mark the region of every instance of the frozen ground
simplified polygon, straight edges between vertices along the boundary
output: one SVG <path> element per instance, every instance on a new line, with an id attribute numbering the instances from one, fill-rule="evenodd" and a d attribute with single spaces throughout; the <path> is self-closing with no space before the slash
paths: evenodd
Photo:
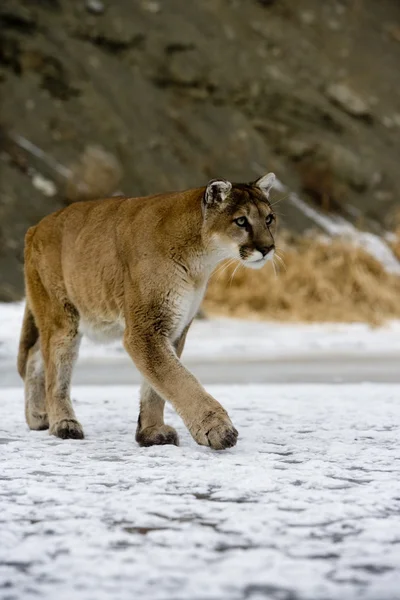
<path id="1" fill-rule="evenodd" d="M 400 382 L 400 323 L 393 323 L 379 330 L 363 325 L 287 325 L 216 320 L 194 323 L 185 351 L 185 360 L 228 410 L 240 433 L 238 447 L 218 454 L 195 444 L 176 415 L 169 409 L 167 421 L 178 428 L 182 446 L 140 449 L 133 440 L 138 407 L 138 387 L 114 384 L 138 381 L 138 375 L 119 344 L 99 348 L 84 340 L 76 373 L 72 396 L 86 433 L 85 441 L 61 441 L 43 432 L 29 432 L 24 424 L 22 388 L 14 367 L 23 305 L 0 305 L 0 577 L 0 600 L 193 600 L 400 600 L 400 385 L 363 383 L 367 381 Z M 225 385 L 238 382 L 268 382 L 268 385 Z M 353 385 L 329 385 L 333 381 L 358 381 Z M 270 385 L 274 382 L 293 382 L 297 385 Z M 321 381 L 320 386 L 300 383 Z"/>
<path id="2" fill-rule="evenodd" d="M 77 412 L 88 437 L 83 441 L 61 441 L 43 432 L 29 432 L 24 424 L 21 388 L 0 389 L 0 599 L 5 600 L 110 600 L 258 600 L 263 599 L 286 600 L 399 600 L 400 588 L 400 385 L 357 385 L 237 386 L 208 388 L 224 403 L 241 435 L 236 448 L 219 453 L 195 445 L 177 416 L 169 411 L 167 420 L 178 428 L 182 446 L 141 449 L 134 442 L 138 389 L 132 386 L 110 387 L 77 387 L 74 391 Z"/>
<path id="3" fill-rule="evenodd" d="M 337 382 L 355 382 L 372 381 L 400 383 L 400 321 L 392 322 L 381 328 L 372 328 L 365 324 L 286 324 L 263 322 L 253 322 L 222 319 L 214 319 L 205 321 L 195 321 L 189 333 L 183 357 L 184 361 L 203 382 L 212 383 Z M 84 338 L 82 343 L 74 380 L 77 384 L 124 384 L 138 383 L 141 377 L 119 343 L 99 347 Z M 15 368 L 19 333 L 22 321 L 23 303 L 15 304 L 0 304 L 0 387 L 22 385 Z"/>

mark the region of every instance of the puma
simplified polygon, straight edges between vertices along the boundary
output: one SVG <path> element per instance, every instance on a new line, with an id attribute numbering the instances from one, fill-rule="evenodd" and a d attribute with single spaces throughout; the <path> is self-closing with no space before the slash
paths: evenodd
<path id="1" fill-rule="evenodd" d="M 76 417 L 70 398 L 70 381 L 82 334 L 102 340 L 121 337 L 125 348 L 144 378 L 140 393 L 140 411 L 135 439 L 143 446 L 179 443 L 176 430 L 163 423 L 164 403 L 169 400 L 180 416 L 196 442 L 218 450 L 236 445 L 238 433 L 225 410 L 184 366 L 180 360 L 188 330 L 203 298 L 208 280 L 216 264 L 233 257 L 248 267 L 258 269 L 273 257 L 276 219 L 268 198 L 276 176 L 270 173 L 249 184 L 233 184 L 223 179 L 211 180 L 205 187 L 138 198 L 117 197 L 76 203 L 46 217 L 27 232 L 25 242 L 25 269 L 26 303 L 19 348 L 18 370 L 25 383 L 25 413 L 29 428 L 37 430 L 49 428 L 50 433 L 61 438 L 84 438 L 83 429 Z"/>

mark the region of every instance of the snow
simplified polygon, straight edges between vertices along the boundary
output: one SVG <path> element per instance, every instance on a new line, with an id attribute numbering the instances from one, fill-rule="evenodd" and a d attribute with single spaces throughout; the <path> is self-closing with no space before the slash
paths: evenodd
<path id="1" fill-rule="evenodd" d="M 24 303 L 0 305 L 0 575 L 0 599 L 117 600 L 258 600 L 263 597 L 279 600 L 396 600 L 400 586 L 400 385 L 385 384 L 329 385 L 264 385 L 206 386 L 226 407 L 241 436 L 236 448 L 218 453 L 196 445 L 172 409 L 167 410 L 167 422 L 178 428 L 182 446 L 139 448 L 133 438 L 138 408 L 138 386 L 114 386 L 132 366 L 120 344 L 99 347 L 84 339 L 81 350 L 82 372 L 89 373 L 85 386 L 73 386 L 73 398 L 87 437 L 84 441 L 62 441 L 43 432 L 30 432 L 24 423 L 22 387 L 9 387 L 6 372 L 15 374 L 15 360 Z M 256 380 L 257 372 L 277 370 L 272 361 L 280 358 L 292 372 L 306 369 L 323 373 L 321 357 L 337 371 L 337 357 L 341 358 L 339 376 L 347 361 L 367 375 L 370 363 L 398 365 L 400 354 L 400 322 L 374 329 L 362 324 L 297 325 L 212 319 L 193 323 L 184 355 L 189 365 L 199 362 L 204 366 L 203 382 L 211 381 L 211 364 L 221 371 L 224 382 L 232 381 L 239 366 Z M 106 386 L 92 385 L 101 370 Z M 90 364 L 97 365 L 98 371 L 90 371 Z"/>
<path id="2" fill-rule="evenodd" d="M 113 384 L 133 368 L 120 343 L 99 347 L 84 339 L 79 357 L 87 386 L 73 386 L 74 404 L 87 436 L 83 441 L 63 440 L 26 429 L 23 412 L 23 389 L 14 368 L 24 304 L 0 304 L 0 560 L 0 600 L 110 600 L 323 600 L 398 600 L 400 587 L 400 385 L 361 383 L 354 385 L 241 385 L 205 386 L 224 404 L 240 434 L 238 446 L 220 453 L 196 445 L 171 407 L 167 409 L 167 422 L 177 427 L 182 445 L 139 448 L 133 438 L 138 410 L 138 386 Z M 316 370 L 323 380 L 332 371 L 338 380 L 349 366 L 362 382 L 376 361 L 381 380 L 396 380 L 400 355 L 400 321 L 376 329 L 363 324 L 289 324 L 212 319 L 193 323 L 183 357 L 189 366 L 202 365 L 206 383 L 213 380 L 212 365 L 224 381 L 235 381 L 235 370 L 250 373 L 253 382 L 284 366 L 282 380 L 301 381 L 301 370 L 312 381 Z M 391 272 L 399 272 L 399 264 L 379 237 L 359 232 L 342 219 L 327 219 L 291 193 L 290 200 L 331 235 L 344 234 L 376 256 Z M 108 385 L 91 385 L 100 380 Z"/>
<path id="3" fill-rule="evenodd" d="M 400 385 L 369 385 L 225 386 L 208 388 L 227 409 L 241 436 L 236 448 L 218 453 L 196 445 L 175 413 L 168 409 L 167 422 L 178 428 L 182 446 L 139 448 L 133 439 L 138 407 L 138 387 L 74 387 L 75 408 L 87 435 L 84 441 L 60 440 L 42 432 L 30 432 L 24 423 L 22 388 L 0 388 L 0 595 L 1 599 L 120 600 L 258 600 L 262 598 L 282 600 L 396 600 L 400 587 Z"/>
<path id="4" fill-rule="evenodd" d="M 362 356 L 393 355 L 400 358 L 400 321 L 393 321 L 379 328 L 374 328 L 362 323 L 346 324 L 289 324 L 274 322 L 245 321 L 219 318 L 195 321 L 190 330 L 185 348 L 184 357 L 189 361 L 196 359 L 208 361 L 222 359 L 226 361 L 238 358 L 265 360 L 280 358 L 315 357 L 339 355 Z M 0 359 L 15 362 L 24 306 L 23 302 L 11 304 L 0 304 Z M 120 357 L 126 353 L 119 342 L 103 346 L 99 346 L 84 338 L 80 350 L 80 357 L 86 359 Z"/>

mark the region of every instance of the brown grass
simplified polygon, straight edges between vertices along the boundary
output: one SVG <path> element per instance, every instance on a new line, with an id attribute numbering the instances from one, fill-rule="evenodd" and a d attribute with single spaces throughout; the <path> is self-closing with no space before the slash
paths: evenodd
<path id="1" fill-rule="evenodd" d="M 400 262 L 400 224 L 396 229 L 395 233 L 396 237 L 394 241 L 390 244 L 393 251 L 395 255 L 398 259 Z"/>
<path id="2" fill-rule="evenodd" d="M 400 277 L 387 273 L 378 261 L 361 249 L 344 240 L 325 241 L 308 238 L 303 238 L 294 242 L 285 241 L 281 247 L 286 269 L 280 267 L 276 277 L 272 264 L 268 263 L 261 271 L 254 271 L 240 266 L 232 276 L 237 265 L 228 266 L 225 271 L 220 268 L 212 275 L 203 307 L 208 314 L 245 318 L 274 319 L 288 321 L 368 322 L 375 325 L 391 318 L 400 318 Z M 400 257 L 400 240 L 398 247 Z"/>

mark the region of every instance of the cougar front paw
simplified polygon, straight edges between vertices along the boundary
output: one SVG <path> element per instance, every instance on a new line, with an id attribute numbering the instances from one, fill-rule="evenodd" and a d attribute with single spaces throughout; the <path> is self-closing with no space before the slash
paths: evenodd
<path id="1" fill-rule="evenodd" d="M 136 433 L 136 440 L 140 446 L 147 447 L 155 445 L 179 445 L 179 440 L 177 432 L 173 427 L 166 425 L 160 425 L 158 426 L 150 427 L 140 430 L 138 426 Z"/>
<path id="2" fill-rule="evenodd" d="M 238 436 L 238 432 L 225 412 L 216 412 L 208 412 L 202 419 L 199 428 L 191 433 L 198 444 L 210 446 L 212 449 L 219 450 L 229 448 L 236 445 Z"/>
<path id="3" fill-rule="evenodd" d="M 49 428 L 49 423 L 47 413 L 39 414 L 32 411 L 26 411 L 26 418 L 28 426 L 32 430 L 45 430 Z"/>
<path id="4" fill-rule="evenodd" d="M 57 421 L 51 425 L 49 433 L 63 439 L 84 439 L 84 433 L 82 427 L 79 422 L 73 419 L 62 419 Z"/>

